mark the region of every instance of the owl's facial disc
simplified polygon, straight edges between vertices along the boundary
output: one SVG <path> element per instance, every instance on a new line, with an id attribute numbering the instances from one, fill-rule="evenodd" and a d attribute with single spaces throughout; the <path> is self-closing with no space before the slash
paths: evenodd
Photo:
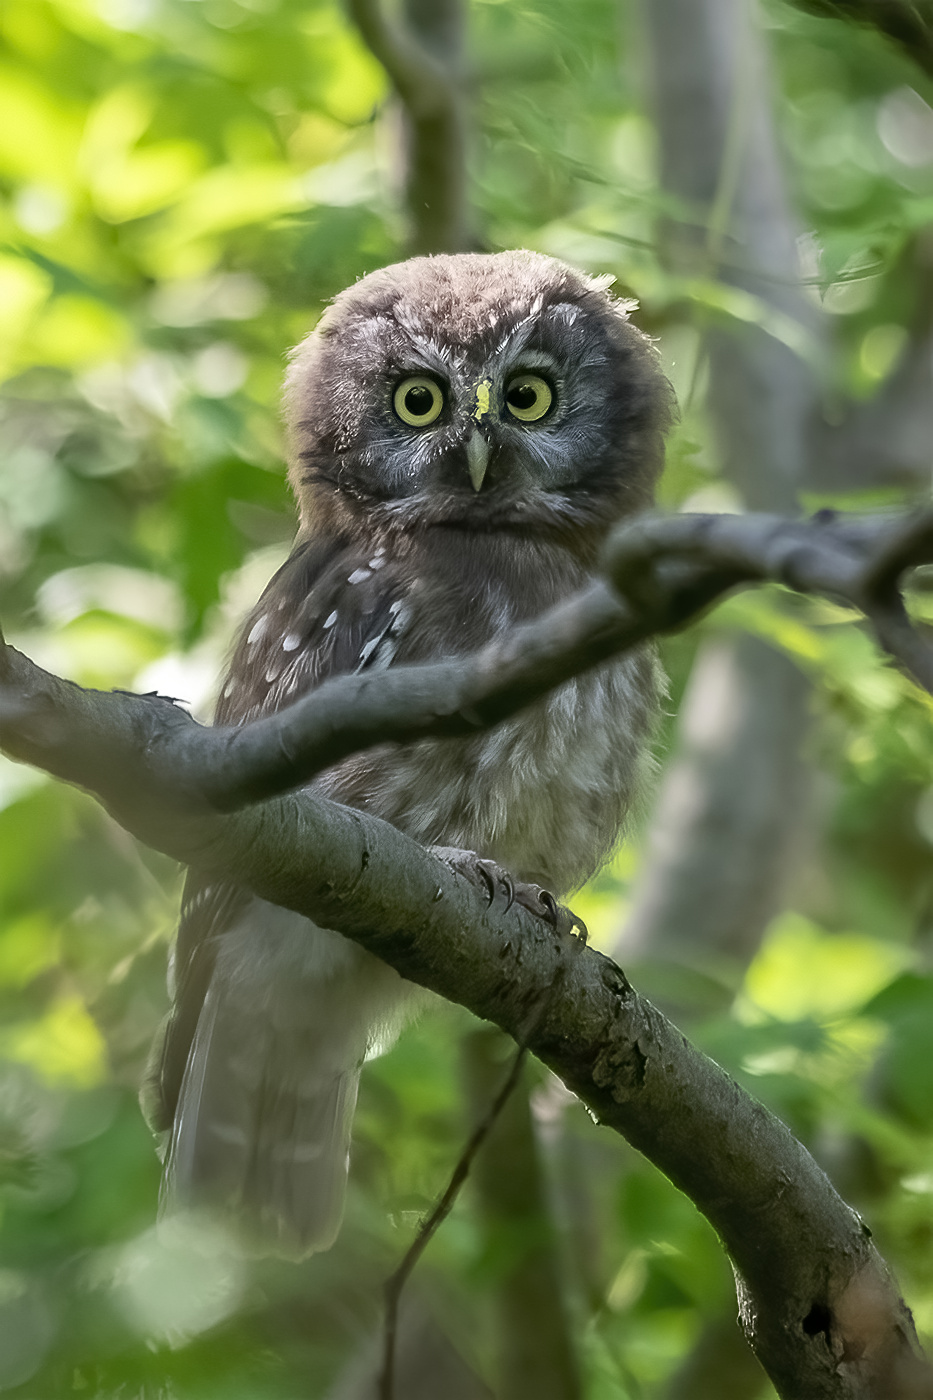
<path id="1" fill-rule="evenodd" d="M 466 388 L 469 397 L 457 407 L 457 391 L 429 373 L 409 373 L 396 383 L 391 395 L 392 409 L 396 418 L 409 429 L 450 431 L 459 419 L 461 433 L 466 426 L 466 438 L 460 438 L 461 450 L 465 447 L 467 470 L 474 492 L 479 492 L 485 482 L 493 450 L 493 439 L 501 436 L 500 430 L 512 431 L 541 423 L 557 407 L 557 394 L 552 380 L 541 372 L 545 366 L 535 364 L 535 369 L 501 371 L 472 383 L 472 388 L 460 385 L 460 395 Z M 468 427 L 463 422 L 464 409 L 473 421 Z"/>

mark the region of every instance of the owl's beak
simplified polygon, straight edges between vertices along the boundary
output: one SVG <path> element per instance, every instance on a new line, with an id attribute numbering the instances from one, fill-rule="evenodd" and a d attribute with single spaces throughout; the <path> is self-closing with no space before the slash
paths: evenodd
<path id="1" fill-rule="evenodd" d="M 466 451 L 469 475 L 474 489 L 477 493 L 481 489 L 488 465 L 490 456 L 490 444 L 484 436 L 478 429 L 474 428 L 467 442 Z"/>

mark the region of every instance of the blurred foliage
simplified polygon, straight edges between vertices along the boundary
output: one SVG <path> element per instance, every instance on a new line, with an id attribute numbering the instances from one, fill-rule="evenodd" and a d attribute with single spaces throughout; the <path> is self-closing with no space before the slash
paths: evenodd
<path id="1" fill-rule="evenodd" d="M 293 524 L 283 476 L 276 402 L 285 354 L 341 286 L 404 253 L 393 118 L 383 75 L 332 0 L 4 0 L 0 57 L 0 569 L 7 634 L 41 663 L 87 684 L 164 690 L 206 714 L 233 625 L 287 549 Z M 134 844 L 84 797 L 6 762 L 0 769 L 0 1393 L 23 1397 L 160 1395 L 252 1400 L 322 1394 L 378 1318 L 379 1285 L 445 1178 L 464 1134 L 456 1047 L 465 1012 L 434 1010 L 363 1077 L 347 1224 L 335 1249 L 298 1267 L 238 1258 L 209 1227 L 154 1230 L 159 1166 L 134 1100 L 151 1036 L 165 1007 L 164 966 L 179 890 L 175 868 Z M 704 627 L 753 630 L 785 650 L 818 681 L 823 812 L 803 879 L 750 969 L 711 969 L 735 990 L 732 1010 L 694 1026 L 699 1043 L 784 1116 L 868 1218 L 926 1333 L 933 1333 L 933 730 L 930 703 L 884 663 L 850 615 L 773 591 L 735 599 Z M 768 324 L 752 299 L 666 274 L 654 256 L 653 223 L 669 206 L 657 191 L 641 38 L 631 11 L 608 0 L 473 1 L 470 40 L 476 79 L 475 200 L 490 247 L 528 245 L 612 274 L 642 301 L 641 324 L 657 335 L 684 408 L 662 494 L 668 506 L 728 504 L 704 418 L 697 329 L 709 316 Z M 909 61 L 869 31 L 842 27 L 773 2 L 764 13 L 777 64 L 777 107 L 801 220 L 803 273 L 837 330 L 826 386 L 865 398 L 884 381 L 904 344 L 914 305 L 912 247 L 933 214 L 933 115 Z M 654 1395 L 712 1314 L 729 1306 L 731 1275 L 710 1229 L 668 1183 L 540 1076 L 534 1099 L 565 1241 L 571 1303 L 591 1400 Z M 430 1249 L 421 1280 L 474 1366 L 490 1373 L 489 1257 L 466 1199 Z M 636 841 L 580 896 L 579 910 L 603 945 L 619 925 L 640 858 Z M 676 638 L 666 651 L 676 701 L 697 642 Z"/>

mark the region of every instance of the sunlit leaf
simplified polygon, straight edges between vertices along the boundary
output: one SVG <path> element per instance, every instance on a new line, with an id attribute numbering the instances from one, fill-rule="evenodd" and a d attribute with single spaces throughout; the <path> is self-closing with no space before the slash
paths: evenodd
<path id="1" fill-rule="evenodd" d="M 32 1066 L 42 1077 L 55 1084 L 71 1084 L 77 1087 L 85 1088 L 102 1082 L 106 1071 L 106 1047 L 98 1029 L 81 1001 L 75 997 L 63 997 L 51 1005 L 46 1013 L 37 1020 L 0 1029 L 0 1048 L 4 1056 L 14 1061 Z"/>
<path id="2" fill-rule="evenodd" d="M 744 986 L 754 1008 L 789 1021 L 809 1016 L 819 1019 L 832 1018 L 860 1006 L 904 966 L 905 950 L 856 934 L 827 934 L 801 915 L 787 913 L 777 920 L 749 969 Z"/>

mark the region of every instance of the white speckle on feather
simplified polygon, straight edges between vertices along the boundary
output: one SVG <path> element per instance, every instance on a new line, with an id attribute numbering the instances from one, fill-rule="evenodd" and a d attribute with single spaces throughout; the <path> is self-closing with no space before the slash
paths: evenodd
<path id="1" fill-rule="evenodd" d="M 367 642 L 361 649 L 360 654 L 360 662 L 365 663 L 369 658 L 378 645 L 381 637 L 376 637 Z"/>
<path id="2" fill-rule="evenodd" d="M 323 629 L 328 630 L 333 627 L 337 620 L 338 615 L 336 609 L 329 614 L 323 624 Z"/>
<path id="3" fill-rule="evenodd" d="M 270 667 L 266 672 L 265 679 L 268 684 L 274 683 L 278 678 L 280 674 L 280 671 L 274 667 Z"/>
<path id="4" fill-rule="evenodd" d="M 247 637 L 247 644 L 251 645 L 258 641 L 265 633 L 268 621 L 267 615 L 263 614 L 256 620 Z"/>
<path id="5" fill-rule="evenodd" d="M 299 647 L 301 640 L 300 635 L 293 633 L 288 633 L 282 640 L 282 650 L 289 652 L 294 651 Z"/>
<path id="6" fill-rule="evenodd" d="M 368 561 L 368 569 L 375 571 L 383 567 L 385 563 L 385 556 L 381 553 L 377 553 L 373 558 Z"/>
<path id="7" fill-rule="evenodd" d="M 364 567 L 355 570 L 348 576 L 347 583 L 353 585 L 362 582 L 370 576 L 370 568 Z"/>

